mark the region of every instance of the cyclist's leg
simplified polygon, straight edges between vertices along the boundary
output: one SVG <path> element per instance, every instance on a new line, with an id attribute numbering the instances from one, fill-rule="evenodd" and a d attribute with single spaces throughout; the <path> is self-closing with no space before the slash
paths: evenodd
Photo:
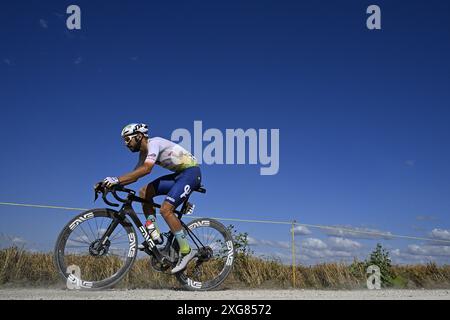
<path id="1" fill-rule="evenodd" d="M 139 192 L 140 197 L 145 199 L 152 204 L 147 204 L 143 203 L 142 206 L 143 212 L 147 219 L 151 215 L 155 216 L 156 214 L 155 209 L 153 205 L 153 197 L 160 195 L 164 195 L 168 193 L 175 183 L 176 174 L 171 174 L 162 176 L 154 180 L 140 189 Z"/>
<path id="2" fill-rule="evenodd" d="M 177 174 L 175 178 L 174 185 L 172 186 L 165 199 L 165 201 L 169 202 L 173 207 L 173 209 L 177 208 L 180 204 L 184 202 L 191 193 L 194 190 L 198 189 L 201 184 L 201 172 L 199 167 L 190 167 Z"/>
<path id="3" fill-rule="evenodd" d="M 143 203 L 142 206 L 144 214 L 146 218 L 145 227 L 156 230 L 156 234 L 152 234 L 152 239 L 158 242 L 162 240 L 158 236 L 161 232 L 157 222 L 156 216 L 156 212 L 153 203 L 153 197 L 160 195 L 164 195 L 168 193 L 174 184 L 176 175 L 170 174 L 158 178 L 153 181 L 140 189 L 139 193 L 141 197 L 146 199 L 152 203 L 148 204 Z"/>
<path id="4" fill-rule="evenodd" d="M 149 184 L 142 187 L 139 191 L 139 196 L 144 199 L 145 199 L 150 202 L 150 204 L 144 203 L 142 203 L 142 209 L 145 216 L 147 218 L 151 215 L 155 216 L 156 213 L 154 208 L 153 199 L 155 195 L 155 190 L 152 184 L 150 182 Z"/>
<path id="5" fill-rule="evenodd" d="M 161 213 L 180 245 L 180 251 L 183 255 L 189 253 L 190 249 L 188 242 L 186 240 L 180 221 L 173 213 L 176 207 L 177 207 L 184 202 L 191 192 L 199 187 L 201 183 L 201 173 L 199 167 L 193 167 L 186 169 L 177 175 L 174 184 L 168 193 L 166 198 L 161 207 Z"/>

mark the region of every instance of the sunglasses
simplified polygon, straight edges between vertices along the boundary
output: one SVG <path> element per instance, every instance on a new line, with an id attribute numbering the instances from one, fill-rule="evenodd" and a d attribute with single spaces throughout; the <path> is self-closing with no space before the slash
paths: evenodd
<path id="1" fill-rule="evenodd" d="M 126 136 L 124 138 L 125 143 L 128 143 L 126 144 L 130 143 L 133 138 L 137 136 L 137 134 L 132 135 Z"/>

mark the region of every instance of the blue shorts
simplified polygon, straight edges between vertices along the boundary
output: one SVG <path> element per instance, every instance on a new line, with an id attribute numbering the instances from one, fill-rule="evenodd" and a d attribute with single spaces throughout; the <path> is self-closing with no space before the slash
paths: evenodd
<path id="1" fill-rule="evenodd" d="M 153 187 L 155 191 L 155 196 L 163 195 L 167 195 L 165 201 L 171 203 L 175 208 L 185 201 L 187 196 L 194 190 L 198 189 L 201 185 L 201 175 L 200 168 L 197 166 L 186 169 L 180 172 L 167 175 L 160 177 L 156 179 L 150 183 Z"/>

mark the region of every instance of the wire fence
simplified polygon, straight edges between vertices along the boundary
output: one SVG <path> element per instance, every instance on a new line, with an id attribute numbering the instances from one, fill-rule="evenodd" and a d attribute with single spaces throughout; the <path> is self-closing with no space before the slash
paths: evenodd
<path id="1" fill-rule="evenodd" d="M 393 239 L 400 239 L 413 240 L 428 241 L 433 243 L 437 243 L 450 246 L 450 240 L 435 238 L 394 234 L 390 232 L 382 232 L 366 230 L 362 230 L 351 228 L 336 226 L 300 223 L 295 220 L 289 221 L 260 220 L 252 219 L 243 219 L 208 216 L 207 218 L 215 219 L 221 221 L 227 221 L 249 223 L 288 225 L 290 226 L 291 240 L 291 246 L 293 282 L 295 285 L 295 269 L 297 264 L 296 257 L 297 252 L 296 245 L 296 227 L 303 227 L 337 232 L 337 235 L 344 237 L 350 235 L 359 234 L 374 237 L 379 237 L 390 240 Z M 0 202 L 0 205 L 7 206 L 14 206 L 36 208 L 41 208 L 65 210 L 76 211 L 87 211 L 87 208 L 81 208 L 60 206 L 44 205 L 6 202 Z M 201 216 L 190 215 L 185 217 L 190 219 L 205 218 Z M 144 214 L 139 212 L 138 212 L 138 214 Z"/>

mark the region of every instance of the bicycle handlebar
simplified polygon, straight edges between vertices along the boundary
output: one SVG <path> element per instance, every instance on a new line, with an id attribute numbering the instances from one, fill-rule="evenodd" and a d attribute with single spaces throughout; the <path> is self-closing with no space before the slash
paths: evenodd
<path id="1" fill-rule="evenodd" d="M 95 185 L 94 190 L 95 194 L 94 201 L 98 199 L 98 193 L 101 192 L 102 194 L 102 198 L 105 203 L 113 207 L 117 207 L 120 205 L 116 203 L 113 203 L 106 198 L 109 192 L 111 192 L 116 200 L 120 202 L 125 203 L 129 200 L 127 199 L 121 198 L 118 194 L 117 196 L 117 191 L 120 191 L 127 192 L 129 196 L 131 194 L 135 195 L 135 191 L 130 189 L 124 188 L 123 186 L 119 185 L 113 186 L 112 188 L 108 188 L 104 186 L 101 182 L 100 182 Z"/>
<path id="2" fill-rule="evenodd" d="M 134 190 L 126 188 L 121 185 L 116 185 L 110 188 L 103 185 L 103 181 L 96 183 L 94 187 L 94 191 L 95 195 L 94 202 L 98 199 L 98 193 L 102 192 L 102 198 L 104 202 L 110 206 L 118 207 L 120 204 L 110 202 L 106 197 L 109 192 L 111 192 L 116 200 L 122 203 L 130 203 L 134 201 L 149 204 L 159 209 L 160 205 L 147 200 L 148 199 L 141 198 L 135 195 L 136 192 Z M 122 198 L 116 194 L 118 191 L 127 193 L 127 198 Z M 193 190 L 202 193 L 206 193 L 206 189 L 201 186 L 197 190 Z"/>
<path id="3" fill-rule="evenodd" d="M 143 200 L 145 199 L 139 199 L 141 198 L 135 196 L 135 191 L 131 189 L 126 188 L 120 185 L 116 185 L 111 188 L 107 188 L 105 185 L 104 187 L 102 182 L 98 182 L 94 187 L 95 197 L 94 202 L 98 197 L 98 193 L 101 192 L 102 194 L 102 198 L 105 203 L 111 206 L 118 207 L 119 205 L 120 204 L 110 202 L 107 198 L 107 193 L 111 192 L 115 199 L 120 202 L 125 203 L 129 201 L 129 196 L 131 195 L 133 196 L 133 200 L 139 200 L 137 201 Z M 118 195 L 117 192 L 127 192 L 128 194 L 127 198 L 123 198 Z"/>
<path id="4" fill-rule="evenodd" d="M 111 191 L 112 191 L 113 196 L 120 202 L 126 203 L 125 202 L 129 201 L 128 200 L 120 197 L 116 192 L 118 191 L 127 192 L 129 196 L 129 194 L 135 194 L 135 191 L 131 189 L 124 188 L 124 187 L 120 185 L 117 185 L 113 187 Z"/>

